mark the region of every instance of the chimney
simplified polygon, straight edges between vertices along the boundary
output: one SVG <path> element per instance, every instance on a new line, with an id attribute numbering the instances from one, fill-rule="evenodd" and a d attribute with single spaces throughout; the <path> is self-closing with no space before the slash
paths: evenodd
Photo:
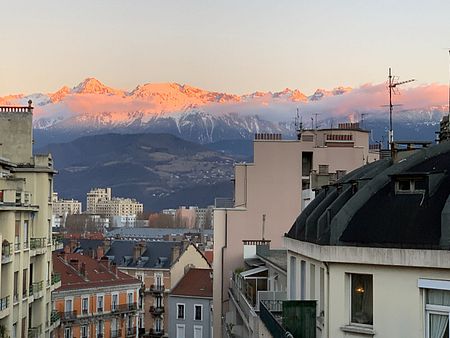
<path id="1" fill-rule="evenodd" d="M 133 248 L 133 261 L 136 262 L 140 258 L 142 254 L 145 250 L 146 246 L 145 242 L 139 242 L 141 243 L 137 243 Z"/>
<path id="2" fill-rule="evenodd" d="M 86 277 L 86 265 L 83 261 L 80 266 L 80 272 L 82 276 Z"/>
<path id="3" fill-rule="evenodd" d="M 115 263 L 111 262 L 110 267 L 111 272 L 115 274 L 116 278 L 118 275 L 117 265 Z"/>
<path id="4" fill-rule="evenodd" d="M 172 263 L 176 261 L 179 258 L 180 254 L 180 246 L 178 245 L 174 245 L 171 249 L 171 261 Z"/>
<path id="5" fill-rule="evenodd" d="M 110 267 L 110 262 L 108 258 L 109 257 L 102 256 L 104 257 L 101 257 L 99 262 L 100 264 L 100 265 L 104 266 L 108 271 Z"/>
<path id="6" fill-rule="evenodd" d="M 97 259 L 102 259 L 100 258 L 104 257 L 104 247 L 101 245 L 97 247 L 96 258 Z"/>
<path id="7" fill-rule="evenodd" d="M 79 260 L 75 258 L 71 258 L 73 259 L 70 259 L 69 264 L 78 271 L 80 271 L 80 267 Z"/>

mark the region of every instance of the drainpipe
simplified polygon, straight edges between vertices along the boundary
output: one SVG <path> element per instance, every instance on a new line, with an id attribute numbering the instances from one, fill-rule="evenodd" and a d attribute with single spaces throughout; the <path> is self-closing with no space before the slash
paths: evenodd
<path id="1" fill-rule="evenodd" d="M 327 283 L 327 295 L 326 299 L 327 299 L 325 311 L 325 321 L 326 333 L 326 337 L 329 337 L 329 301 L 330 295 L 329 297 L 330 291 L 330 282 L 329 269 L 329 265 L 327 262 L 323 262 L 324 264 L 325 265 L 327 278 L 326 277 Z"/>
<path id="2" fill-rule="evenodd" d="M 225 209 L 225 240 L 224 244 L 221 249 L 221 276 L 222 274 L 221 283 L 221 292 L 222 304 L 221 308 L 222 318 L 224 318 L 223 307 L 223 303 L 224 305 L 225 301 L 223 298 L 224 290 L 224 254 L 225 250 L 227 247 L 227 230 L 228 224 L 227 209 Z"/>

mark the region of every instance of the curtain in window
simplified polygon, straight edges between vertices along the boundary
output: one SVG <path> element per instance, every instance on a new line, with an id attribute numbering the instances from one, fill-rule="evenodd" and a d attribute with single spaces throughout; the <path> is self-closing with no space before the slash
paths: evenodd
<path id="1" fill-rule="evenodd" d="M 373 284 L 371 275 L 361 275 L 353 274 L 352 277 L 352 286 L 351 309 L 351 321 L 354 323 L 373 325 Z"/>
<path id="2" fill-rule="evenodd" d="M 449 319 L 448 316 L 449 315 L 430 314 L 430 338 L 443 338 L 447 328 Z"/>
<path id="3" fill-rule="evenodd" d="M 450 306 L 450 292 L 445 290 L 438 290 L 431 289 L 427 290 L 427 304 L 439 305 Z"/>

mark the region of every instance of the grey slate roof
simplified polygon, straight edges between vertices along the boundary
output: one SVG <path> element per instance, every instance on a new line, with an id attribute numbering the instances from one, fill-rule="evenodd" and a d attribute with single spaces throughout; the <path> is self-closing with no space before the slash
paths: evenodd
<path id="1" fill-rule="evenodd" d="M 385 159 L 367 165 L 348 174 L 335 184 L 323 188 L 316 197 L 299 216 L 286 236 L 292 238 L 324 245 L 338 245 L 380 247 L 450 249 L 450 176 L 448 171 L 450 167 L 450 142 L 448 142 L 420 150 L 397 163 L 393 163 L 391 159 Z M 395 190 L 396 181 L 403 178 L 418 179 L 425 181 L 425 188 L 423 192 L 399 193 Z"/>

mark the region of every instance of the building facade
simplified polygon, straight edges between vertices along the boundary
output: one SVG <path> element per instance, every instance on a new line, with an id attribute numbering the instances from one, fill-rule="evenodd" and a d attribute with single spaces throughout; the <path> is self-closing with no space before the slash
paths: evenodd
<path id="1" fill-rule="evenodd" d="M 285 243 L 288 250 L 288 300 L 311 301 L 316 303 L 315 322 L 317 337 L 414 337 L 421 338 L 448 337 L 450 308 L 450 180 L 447 169 L 450 165 L 450 143 L 445 142 L 427 149 L 418 150 L 413 154 L 400 160 L 384 159 L 354 171 L 337 184 L 325 187 L 319 192 L 315 200 L 299 216 L 285 238 Z"/>
<path id="2" fill-rule="evenodd" d="M 53 297 L 56 311 L 60 314 L 61 324 L 57 331 L 57 337 L 72 338 L 92 338 L 109 337 L 114 338 L 139 337 L 138 322 L 142 304 L 140 297 L 141 281 L 117 270 L 116 266 L 110 264 L 108 259 L 98 261 L 88 256 L 75 253 L 62 252 L 54 255 L 54 262 L 55 270 L 61 274 L 62 278 L 61 287 L 54 292 Z"/>
<path id="3" fill-rule="evenodd" d="M 198 338 L 212 338 L 212 269 L 203 269 L 191 268 L 175 286 L 170 293 L 168 313 L 169 319 L 169 337 L 178 338 L 185 338 L 189 337 Z"/>
<path id="4" fill-rule="evenodd" d="M 73 199 L 68 200 L 64 199 L 58 199 L 58 193 L 53 192 L 52 201 L 52 221 L 53 227 L 57 228 L 64 227 L 68 215 L 81 214 L 82 208 L 81 202 Z"/>
<path id="5" fill-rule="evenodd" d="M 99 188 L 93 189 L 87 193 L 87 212 L 91 214 L 97 214 L 109 217 L 119 216 L 123 217 L 128 216 L 135 216 L 143 212 L 143 204 L 138 202 L 134 199 L 113 197 L 111 195 L 111 188 Z"/>
<path id="6" fill-rule="evenodd" d="M 228 295 L 229 281 L 235 269 L 243 265 L 242 240 L 258 238 L 270 239 L 273 248 L 279 248 L 283 245 L 282 236 L 297 217 L 300 210 L 314 199 L 314 189 L 337 180 L 345 174 L 367 163 L 371 163 L 379 158 L 378 152 L 372 152 L 369 146 L 369 132 L 359 128 L 358 124 L 342 124 L 336 129 L 306 130 L 299 134 L 298 140 L 282 140 L 279 134 L 257 134 L 254 141 L 254 162 L 250 164 L 244 163 L 235 165 L 235 190 L 233 200 L 217 202 L 214 212 L 214 318 L 215 337 L 221 334 L 222 318 L 227 311 L 229 299 Z"/>
<path id="7" fill-rule="evenodd" d="M 52 315 L 51 291 L 60 284 L 58 276 L 53 273 L 52 256 L 53 243 L 51 225 L 53 177 L 54 173 L 53 162 L 50 155 L 32 155 L 32 108 L 30 100 L 28 107 L 0 107 L 0 240 L 2 244 L 2 260 L 0 270 L 0 327 L 9 337 L 51 337 L 55 328 L 59 323 L 58 318 Z"/>

